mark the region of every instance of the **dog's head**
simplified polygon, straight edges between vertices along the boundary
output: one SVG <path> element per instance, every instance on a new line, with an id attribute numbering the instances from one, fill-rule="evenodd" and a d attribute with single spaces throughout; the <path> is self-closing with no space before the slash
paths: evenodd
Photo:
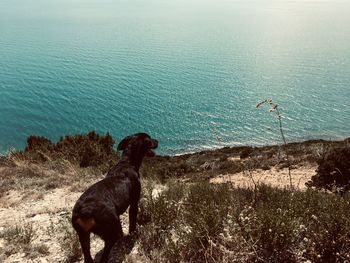
<path id="1" fill-rule="evenodd" d="M 117 150 L 119 151 L 123 151 L 125 154 L 126 150 L 129 154 L 135 155 L 135 157 L 141 157 L 148 156 L 153 157 L 155 154 L 153 150 L 157 148 L 158 144 L 158 142 L 156 139 L 152 139 L 148 134 L 144 133 L 136 133 L 138 134 L 131 135 L 124 138 L 118 145 Z"/>

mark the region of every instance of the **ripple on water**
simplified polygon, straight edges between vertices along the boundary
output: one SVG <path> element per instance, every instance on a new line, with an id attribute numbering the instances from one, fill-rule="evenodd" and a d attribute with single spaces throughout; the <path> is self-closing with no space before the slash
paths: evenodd
<path id="1" fill-rule="evenodd" d="M 47 9 L 45 14 L 36 12 L 48 3 L 40 0 L 35 3 L 8 6 L 8 1 L 0 2 L 0 151 L 11 145 L 21 149 L 24 145 L 26 136 L 32 134 L 43 135 L 55 140 L 64 134 L 86 132 L 92 129 L 102 132 L 109 132 L 118 140 L 127 134 L 140 131 L 149 132 L 160 140 L 159 153 L 174 154 L 231 145 L 261 145 L 281 142 L 277 119 L 264 108 L 255 109 L 256 101 L 272 97 L 281 107 L 286 135 L 289 141 L 316 138 L 337 139 L 349 136 L 350 124 L 350 55 L 350 28 L 343 25 L 350 23 L 348 12 L 350 5 L 344 2 L 336 4 L 299 3 L 246 3 L 227 1 L 217 2 L 207 1 L 200 6 L 186 2 L 186 10 L 182 1 L 161 4 L 156 0 L 152 0 L 154 9 L 119 1 L 103 5 L 97 1 L 90 3 L 92 8 L 100 11 L 87 14 L 82 0 L 73 3 L 77 8 L 72 8 L 69 1 L 53 1 L 57 9 Z M 332 34 L 332 41 L 324 38 Z M 312 16 L 314 23 L 307 23 Z"/>

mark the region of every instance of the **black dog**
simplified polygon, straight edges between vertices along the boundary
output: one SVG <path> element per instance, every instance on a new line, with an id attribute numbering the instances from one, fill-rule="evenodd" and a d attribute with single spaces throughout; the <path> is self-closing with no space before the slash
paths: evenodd
<path id="1" fill-rule="evenodd" d="M 101 262 L 108 262 L 108 257 L 111 249 L 117 240 L 123 236 L 122 227 L 120 222 L 119 215 L 125 212 L 130 204 L 129 213 L 129 233 L 133 232 L 136 228 L 136 223 L 141 187 L 139 176 L 139 169 L 143 159 L 146 156 L 155 156 L 153 149 L 157 148 L 158 144 L 158 140 L 152 139 L 147 133 L 138 133 L 125 138 L 118 144 L 118 149 L 123 151 L 121 160 L 113 167 L 109 171 L 106 178 L 96 183 L 87 189 L 78 200 L 73 208 L 72 219 L 72 224 L 78 235 L 84 256 L 84 263 L 93 263 L 90 251 L 90 232 L 98 235 L 104 240 L 105 244 L 104 250 L 102 255 Z"/>

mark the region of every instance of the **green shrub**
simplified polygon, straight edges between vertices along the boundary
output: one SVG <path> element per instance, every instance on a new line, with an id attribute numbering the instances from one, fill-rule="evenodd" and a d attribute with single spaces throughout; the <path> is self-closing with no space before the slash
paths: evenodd
<path id="1" fill-rule="evenodd" d="M 53 143 L 48 139 L 44 137 L 30 136 L 27 140 L 27 145 L 25 149 L 21 154 L 28 159 L 36 161 L 43 162 L 53 159 L 64 159 L 77 164 L 81 167 L 98 166 L 106 166 L 105 171 L 110 166 L 114 164 L 116 159 L 116 153 L 113 148 L 114 142 L 113 138 L 108 133 L 105 135 L 99 135 L 94 131 L 92 131 L 87 134 L 81 135 L 73 135 L 61 137 L 57 143 Z"/>
<path id="2" fill-rule="evenodd" d="M 318 165 L 317 174 L 310 179 L 312 180 L 307 183 L 307 186 L 312 187 L 319 189 L 335 190 L 339 190 L 343 192 L 350 190 L 350 147 L 344 147 L 342 148 L 334 148 L 329 151 L 324 157 L 318 161 Z"/>
<path id="3" fill-rule="evenodd" d="M 181 215 L 182 201 L 184 193 L 185 185 L 181 184 L 169 183 L 168 187 L 164 189 L 156 189 L 160 185 L 152 183 L 150 184 L 146 184 L 143 188 L 143 196 L 140 203 L 138 216 L 139 230 L 139 241 L 146 254 L 154 254 L 154 251 L 157 251 L 158 256 L 153 256 L 153 261 L 156 262 L 164 262 L 165 259 L 169 259 L 165 262 L 176 262 L 178 252 L 173 235 L 177 230 L 178 227 L 177 222 L 182 221 L 177 217 Z"/>
<path id="4" fill-rule="evenodd" d="M 252 147 L 244 147 L 241 152 L 240 154 L 240 158 L 243 159 L 245 159 L 249 157 L 254 151 Z"/>
<path id="5" fill-rule="evenodd" d="M 7 227 L 1 234 L 1 238 L 5 239 L 6 242 L 9 243 L 20 245 L 20 246 L 25 245 L 29 245 L 34 238 L 36 234 L 35 228 L 34 228 L 32 223 L 27 223 L 23 224 L 15 224 L 17 225 Z"/>
<path id="6" fill-rule="evenodd" d="M 155 262 L 286 262 L 302 262 L 308 260 L 315 262 L 343 262 L 350 259 L 350 196 L 346 195 L 342 197 L 332 194 L 321 193 L 313 190 L 303 192 L 274 188 L 260 184 L 256 190 L 233 188 L 230 184 L 213 185 L 208 182 L 202 182 L 189 184 L 177 183 L 172 182 L 157 198 L 152 196 L 154 185 L 148 185 L 144 189 L 139 211 L 140 233 L 139 231 L 140 248 Z"/>
<path id="7" fill-rule="evenodd" d="M 27 139 L 27 144 L 25 150 L 25 151 L 29 152 L 30 151 L 38 151 L 49 152 L 53 151 L 54 147 L 54 143 L 53 143 L 48 139 L 46 137 L 40 136 L 29 136 Z"/>

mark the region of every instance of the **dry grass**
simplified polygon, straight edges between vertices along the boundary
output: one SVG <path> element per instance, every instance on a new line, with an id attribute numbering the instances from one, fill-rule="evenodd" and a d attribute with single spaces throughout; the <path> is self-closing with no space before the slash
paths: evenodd
<path id="1" fill-rule="evenodd" d="M 45 192 L 58 188 L 62 188 L 66 186 L 70 186 L 71 190 L 79 192 L 95 181 L 103 176 L 102 172 L 98 169 L 94 167 L 85 168 L 81 168 L 65 160 L 56 160 L 51 162 L 47 162 L 39 164 L 30 162 L 30 161 L 12 158 L 12 162 L 11 166 L 5 166 L 0 168 L 0 198 L 5 198 L 8 193 L 12 190 L 20 191 L 23 194 L 22 199 L 33 198 L 33 193 L 30 191 L 35 191 L 36 198 L 40 199 Z"/>
<path id="2" fill-rule="evenodd" d="M 58 225 L 54 228 L 54 232 L 58 233 L 59 238 L 58 239 L 61 250 L 64 253 L 65 263 L 72 263 L 77 261 L 81 258 L 82 254 L 78 236 L 77 235 L 75 231 L 71 225 L 70 214 L 69 212 L 63 215 L 59 220 Z"/>
<path id="3" fill-rule="evenodd" d="M 321 193 L 310 190 L 301 192 L 274 188 L 263 185 L 259 185 L 257 189 L 247 189 L 233 188 L 231 184 L 214 185 L 207 182 L 188 184 L 170 182 L 164 191 L 156 198 L 152 197 L 153 186 L 148 183 L 144 189 L 139 218 L 141 226 L 139 236 L 140 248 L 150 257 L 153 262 L 303 262 L 344 262 L 350 259 L 350 208 L 349 195 L 342 198 L 336 195 Z"/>
<path id="4" fill-rule="evenodd" d="M 4 239 L 7 243 L 11 243 L 15 245 L 29 245 L 34 238 L 36 234 L 35 233 L 35 229 L 32 223 L 23 223 L 25 224 L 20 224 L 12 225 L 7 227 L 1 232 L 1 236 L 0 237 Z"/>

